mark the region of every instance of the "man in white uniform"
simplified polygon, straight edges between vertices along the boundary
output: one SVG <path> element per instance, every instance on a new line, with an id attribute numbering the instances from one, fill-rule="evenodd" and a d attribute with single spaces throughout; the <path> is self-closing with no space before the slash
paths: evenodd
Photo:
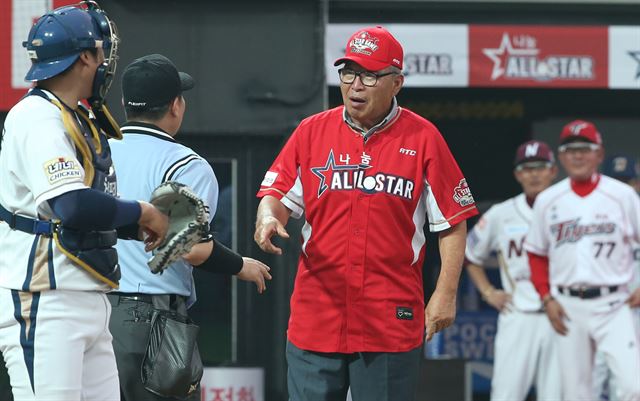
<path id="1" fill-rule="evenodd" d="M 640 181 L 638 177 L 640 173 L 640 162 L 632 156 L 626 155 L 615 155 L 605 159 L 601 169 L 602 174 L 612 177 L 633 187 L 636 192 L 640 193 Z M 602 352 L 596 352 L 593 381 L 595 399 L 605 401 L 618 401 L 615 389 L 615 381 L 609 368 L 606 363 L 605 357 Z M 634 250 L 635 270 L 635 277 L 631 286 L 632 291 L 640 286 L 640 245 L 636 244 Z M 640 329 L 640 306 L 633 309 L 639 329 Z"/>
<path id="2" fill-rule="evenodd" d="M 640 198 L 630 186 L 598 173 L 598 168 L 604 157 L 601 135 L 592 123 L 580 119 L 565 125 L 560 136 L 559 158 L 569 177 L 540 193 L 535 203 L 532 225 L 524 245 L 529 256 L 533 282 L 545 306 L 548 318 L 557 332 L 564 400 L 593 400 L 592 373 L 596 349 L 603 353 L 616 381 L 616 397 L 622 401 L 640 400 L 640 341 L 630 307 L 640 305 L 640 288 L 630 293 L 629 286 L 634 275 L 632 245 L 640 239 Z"/>
<path id="3" fill-rule="evenodd" d="M 108 325 L 111 308 L 105 293 L 118 285 L 120 273 L 115 245 L 117 238 L 139 238 L 139 227 L 149 234 L 146 249 L 153 249 L 163 242 L 169 219 L 147 202 L 128 201 L 116 198 L 116 179 L 106 138 L 122 136 L 103 102 L 115 69 L 117 41 L 114 25 L 94 2 L 84 2 L 79 5 L 60 8 L 41 17 L 31 29 L 25 46 L 33 63 L 25 78 L 37 84 L 7 115 L 1 139 L 0 162 L 0 240 L 2 252 L 0 259 L 0 349 L 8 370 L 14 398 L 18 401 L 119 401 L 118 374 Z M 88 100 L 91 110 L 82 107 L 82 100 Z"/>
<path id="4" fill-rule="evenodd" d="M 559 365 L 556 353 L 553 330 L 544 313 L 541 302 L 530 280 L 530 271 L 527 257 L 521 246 L 531 223 L 533 202 L 538 194 L 550 185 L 557 173 L 553 153 L 545 142 L 532 140 L 520 145 L 516 153 L 514 175 L 523 188 L 522 193 L 490 208 L 469 233 L 465 255 L 468 262 L 467 271 L 485 301 L 500 312 L 498 320 L 494 351 L 494 364 L 491 393 L 491 401 L 521 401 L 525 399 L 531 386 L 535 383 L 538 399 L 549 401 L 561 399 L 561 387 Z M 488 279 L 483 267 L 493 252 L 497 252 L 503 290 L 494 288 Z"/>

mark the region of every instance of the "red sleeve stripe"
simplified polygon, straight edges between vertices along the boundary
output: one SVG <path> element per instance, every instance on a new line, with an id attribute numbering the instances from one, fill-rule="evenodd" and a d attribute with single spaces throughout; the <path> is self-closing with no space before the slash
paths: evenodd
<path id="1" fill-rule="evenodd" d="M 536 254 L 531 252 L 527 252 L 528 255 L 531 273 L 531 280 L 541 299 L 545 297 L 550 292 L 549 273 L 549 262 L 548 257 Z"/>

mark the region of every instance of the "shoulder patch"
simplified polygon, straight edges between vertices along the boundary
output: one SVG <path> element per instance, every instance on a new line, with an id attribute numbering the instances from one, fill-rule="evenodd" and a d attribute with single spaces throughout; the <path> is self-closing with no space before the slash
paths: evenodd
<path id="1" fill-rule="evenodd" d="M 261 184 L 261 186 L 269 187 L 272 186 L 276 179 L 278 175 L 278 173 L 271 171 L 267 171 Z"/>
<path id="2" fill-rule="evenodd" d="M 455 187 L 454 190 L 453 198 L 455 202 L 464 207 L 473 204 L 474 200 L 465 178 L 464 178 L 459 181 L 459 185 Z"/>
<path id="3" fill-rule="evenodd" d="M 82 178 L 82 174 L 80 166 L 78 162 L 64 157 L 60 157 L 49 160 L 44 163 L 43 168 L 49 184 L 54 184 L 60 181 L 71 179 L 75 179 Z"/>

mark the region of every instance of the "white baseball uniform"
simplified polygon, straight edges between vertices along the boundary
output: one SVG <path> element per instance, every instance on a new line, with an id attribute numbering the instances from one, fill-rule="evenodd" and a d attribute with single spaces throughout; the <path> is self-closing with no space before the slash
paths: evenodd
<path id="1" fill-rule="evenodd" d="M 584 197 L 574 192 L 568 178 L 540 193 L 536 200 L 532 225 L 525 242 L 525 250 L 549 258 L 549 281 L 552 293 L 568 315 L 565 324 L 569 330 L 566 336 L 557 336 L 565 400 L 591 400 L 594 396 L 592 392 L 592 372 L 595 349 L 602 352 L 616 379 L 617 397 L 621 400 L 640 400 L 640 337 L 635 325 L 631 310 L 625 302 L 629 295 L 628 287 L 633 277 L 633 259 L 632 244 L 640 238 L 640 199 L 631 187 L 606 176 L 600 176 L 596 188 Z M 585 293 L 590 293 L 591 297 L 585 298 Z"/>
<path id="2" fill-rule="evenodd" d="M 616 386 L 615 379 L 612 375 L 606 361 L 605 356 L 602 352 L 596 352 L 594 365 L 593 380 L 593 393 L 597 401 L 619 401 L 616 394 L 615 388 Z M 630 293 L 640 287 L 640 247 L 637 243 L 634 252 L 634 262 L 635 260 L 634 278 L 630 287 Z M 640 331 L 640 307 L 635 307 L 632 311 L 636 320 L 637 327 Z"/>
<path id="3" fill-rule="evenodd" d="M 16 400 L 45 400 L 49 401 L 90 400 L 119 400 L 119 393 L 117 370 L 108 325 L 111 308 L 105 294 L 110 288 L 77 266 L 54 245 L 51 237 L 13 230 L 4 222 L 0 222 L 0 241 L 2 252 L 0 260 L 0 349 L 7 365 Z M 7 115 L 0 152 L 0 203 L 9 211 L 31 218 L 49 219 L 55 216 L 46 201 L 67 192 L 85 188 L 83 167 L 76 156 L 75 146 L 65 131 L 60 110 L 46 99 L 38 96 L 28 96 L 19 102 Z M 53 94 L 43 91 L 51 99 Z"/>
<path id="4" fill-rule="evenodd" d="M 512 295 L 512 311 L 499 313 L 494 351 L 494 364 L 491 393 L 491 400 L 516 401 L 525 399 L 531 386 L 535 382 L 538 400 L 561 400 L 561 385 L 558 359 L 556 353 L 553 328 L 543 312 L 540 299 L 530 280 L 530 271 L 526 254 L 523 248 L 523 242 L 530 225 L 533 212 L 523 193 L 490 208 L 469 233 L 465 255 L 470 262 L 480 266 L 485 265 L 493 251 L 497 252 L 500 265 L 501 282 L 504 291 Z"/>

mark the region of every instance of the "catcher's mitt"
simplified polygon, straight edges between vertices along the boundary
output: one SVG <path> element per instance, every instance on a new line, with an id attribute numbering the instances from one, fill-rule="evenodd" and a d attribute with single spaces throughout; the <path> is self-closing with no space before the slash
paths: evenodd
<path id="1" fill-rule="evenodd" d="M 166 238 L 163 244 L 153 251 L 153 255 L 147 263 L 152 273 L 161 273 L 173 262 L 191 250 L 192 246 L 198 243 L 209 230 L 208 223 L 208 214 L 204 202 L 186 185 L 172 181 L 167 181 L 158 186 L 152 193 L 150 201 L 158 210 L 168 215 L 169 219 L 169 227 Z"/>

